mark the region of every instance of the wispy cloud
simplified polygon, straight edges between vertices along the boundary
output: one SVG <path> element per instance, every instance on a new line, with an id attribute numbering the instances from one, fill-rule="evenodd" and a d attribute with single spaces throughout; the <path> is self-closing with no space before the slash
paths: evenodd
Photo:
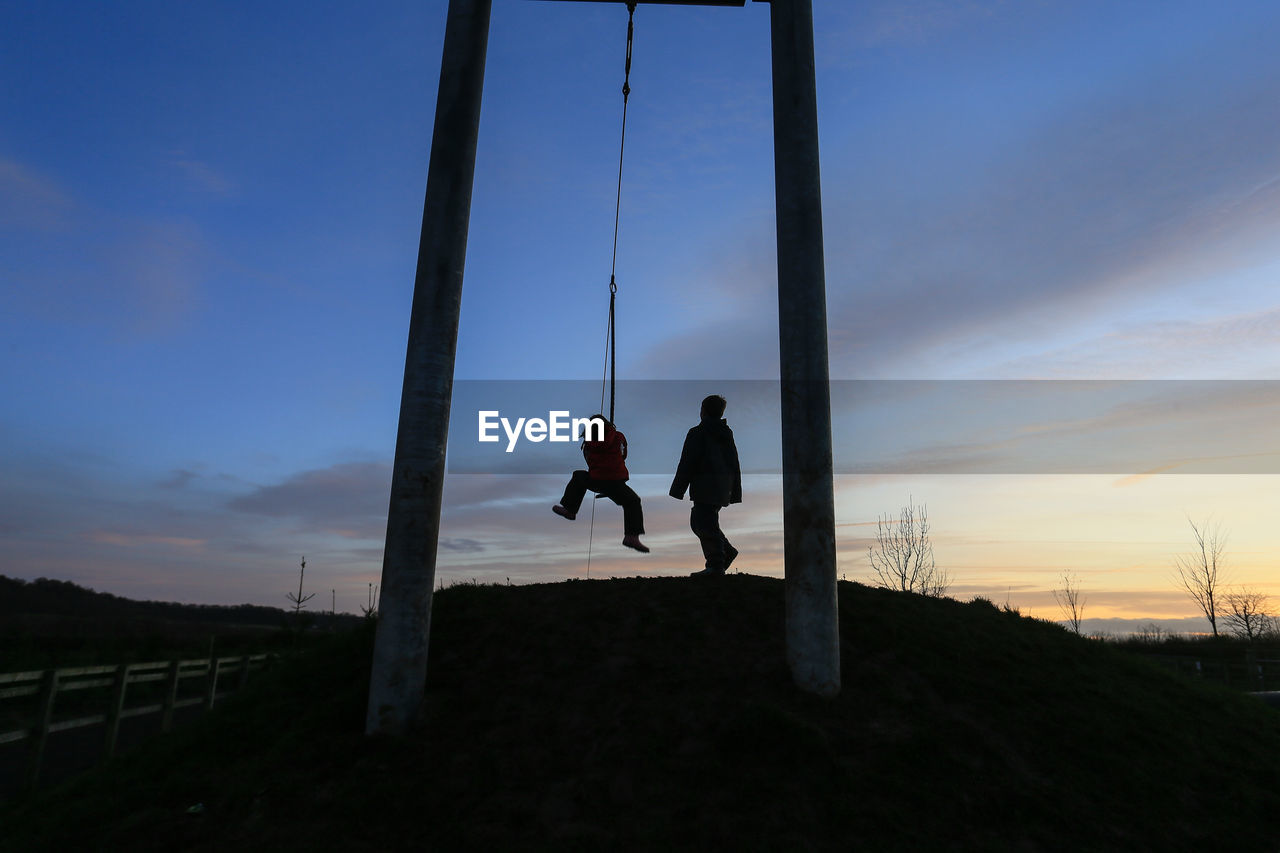
<path id="1" fill-rule="evenodd" d="M 989 165 L 955 163 L 951 186 L 938 186 L 931 201 L 893 202 L 894 186 L 873 173 L 855 171 L 846 178 L 848 191 L 830 194 L 857 201 L 831 205 L 828 265 L 833 274 L 831 323 L 861 345 L 834 356 L 849 367 L 893 372 L 914 348 L 964 336 L 979 338 L 1019 317 L 1032 316 L 1026 332 L 1036 335 L 1036 312 L 1056 304 L 1058 313 L 1074 310 L 1072 303 L 1107 295 L 1109 287 L 1160 286 L 1156 270 L 1184 273 L 1187 266 L 1219 255 L 1224 245 L 1258 247 L 1280 217 L 1280 205 L 1260 202 L 1255 187 L 1273 176 L 1280 165 L 1280 117 L 1269 90 L 1260 83 L 1212 100 L 1170 103 L 1152 99 L 1147 88 L 1119 93 L 1109 102 L 1064 110 L 1023 137 L 1003 139 L 1004 151 Z M 1175 87 L 1179 81 L 1168 78 L 1159 85 Z"/>
<path id="2" fill-rule="evenodd" d="M 229 178 L 205 161 L 179 156 L 170 163 L 180 173 L 189 189 L 195 191 L 222 197 L 230 197 L 238 193 L 238 188 Z"/>
<path id="3" fill-rule="evenodd" d="M 0 227 L 22 230 L 53 230 L 63 227 L 75 206 L 71 198 L 51 179 L 16 161 L 0 156 Z"/>
<path id="4" fill-rule="evenodd" d="M 161 336 L 179 332 L 195 311 L 213 255 L 200 227 L 186 219 L 142 218 L 115 210 L 97 210 L 63 192 L 53 180 L 14 160 L 0 159 L 0 236 L 5 238 L 0 256 L 0 269 L 13 287 L 5 306 L 12 316 L 33 317 L 43 323 L 102 328 L 122 337 Z"/>
<path id="5" fill-rule="evenodd" d="M 130 310 L 128 319 L 129 331 L 135 334 L 166 334 L 180 329 L 194 310 L 208 264 L 208 251 L 198 230 L 192 225 L 175 223 L 153 223 L 137 227 L 118 249 L 109 250 L 110 265 L 115 271 L 114 279 L 129 300 L 126 304 Z"/>
<path id="6" fill-rule="evenodd" d="M 181 489 L 200 476 L 197 473 L 186 469 L 175 469 L 171 475 L 157 484 L 160 487 L 166 489 Z"/>
<path id="7" fill-rule="evenodd" d="M 441 538 L 438 544 L 439 548 L 443 550 L 461 553 L 479 553 L 486 550 L 485 545 L 481 542 L 474 539 L 464 538 Z"/>
<path id="8" fill-rule="evenodd" d="M 1095 90 L 1047 87 L 1031 109 L 1025 101 L 1002 105 L 995 94 L 977 106 L 980 114 L 999 113 L 1000 122 L 966 119 L 960 107 L 944 115 L 889 111 L 846 139 L 824 139 L 824 206 L 829 340 L 833 376 L 948 377 L 986 349 L 1033 348 L 1072 325 L 1095 321 L 1107 301 L 1159 296 L 1173 288 L 1267 256 L 1280 216 L 1280 104 L 1274 96 L 1275 61 L 1247 60 L 1268 69 L 1243 75 L 1225 40 L 1195 59 L 1193 80 L 1186 64 L 1168 61 Z M 749 242 L 760 248 L 747 271 L 723 277 L 736 299 L 723 300 L 703 328 L 678 334 L 654 346 L 641 362 L 646 372 L 673 376 L 679 370 L 734 377 L 771 376 L 776 364 L 776 321 L 771 304 L 776 287 L 771 221 L 758 223 Z M 991 14 L 996 4 L 916 4 L 894 12 L 883 33 L 946 30 L 949 18 Z M 741 253 L 738 234 L 707 251 L 718 260 Z M 1196 358 L 1169 347 L 1160 366 L 1191 366 Z M 1249 335 L 1265 336 L 1269 318 L 1257 317 Z M 1026 369 L 1052 369 L 1049 354 Z M 1135 344 L 1131 364 L 1145 364 Z M 1179 330 L 1156 331 L 1169 341 Z"/>
<path id="9" fill-rule="evenodd" d="M 871 4 L 859 4 L 861 13 L 851 22 L 849 30 L 860 35 L 859 41 L 864 44 L 903 43 L 923 43 L 938 35 L 958 26 L 991 17 L 1007 4 L 1000 0 L 898 0 L 898 2 Z"/>
<path id="10" fill-rule="evenodd" d="M 391 473 L 390 465 L 374 462 L 338 463 L 325 468 L 300 472 L 275 485 L 262 486 L 247 494 L 236 497 L 227 503 L 230 509 L 240 512 L 292 520 L 302 530 L 325 532 L 352 539 L 378 539 L 384 534 Z"/>
<path id="11" fill-rule="evenodd" d="M 106 544 L 129 548 L 153 545 L 161 545 L 174 546 L 182 548 L 202 548 L 207 544 L 207 540 L 201 539 L 153 534 L 140 534 L 124 532 L 99 530 L 89 533 L 87 537 L 89 541 L 100 544 Z"/>
<path id="12" fill-rule="evenodd" d="M 1113 330 L 1064 345 L 1047 347 L 1008 360 L 994 370 L 996 374 L 1047 378 L 1088 377 L 1103 379 L 1139 376 L 1154 378 L 1216 378 L 1221 377 L 1269 379 L 1280 373 L 1280 309 L 1265 309 L 1202 319 L 1162 320 L 1144 323 L 1124 322 Z"/>

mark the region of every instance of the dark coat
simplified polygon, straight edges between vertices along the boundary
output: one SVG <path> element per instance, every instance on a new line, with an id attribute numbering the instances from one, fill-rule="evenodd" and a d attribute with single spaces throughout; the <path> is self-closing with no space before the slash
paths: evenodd
<path id="1" fill-rule="evenodd" d="M 708 503 L 722 507 L 741 502 L 741 478 L 738 454 L 732 432 L 724 419 L 704 418 L 701 423 L 688 431 L 676 473 L 669 492 L 672 497 L 682 499 L 687 488 L 694 503 Z"/>

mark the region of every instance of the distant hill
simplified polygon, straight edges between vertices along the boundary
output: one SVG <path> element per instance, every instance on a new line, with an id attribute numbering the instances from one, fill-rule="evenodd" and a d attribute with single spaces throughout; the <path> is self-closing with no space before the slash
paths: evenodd
<path id="1" fill-rule="evenodd" d="M 1126 653 L 980 601 L 965 604 L 840 583 L 843 692 L 830 701 L 800 693 L 791 685 L 783 648 L 783 582 L 740 574 L 716 580 L 665 578 L 584 581 L 517 587 L 458 586 L 436 593 L 424 726 L 405 739 L 362 736 L 372 631 L 334 635 L 194 724 L 72 783 L 0 812 L 2 850 L 544 850 L 923 851 L 946 850 L 1090 851 L 1275 849 L 1280 827 L 1280 715 L 1252 698 L 1179 677 Z"/>
<path id="2" fill-rule="evenodd" d="M 170 658 L 263 651 L 282 642 L 282 628 L 308 627 L 324 630 L 350 627 L 362 621 L 359 616 L 305 612 L 301 621 L 282 609 L 249 604 L 226 606 L 133 600 L 87 589 L 70 582 L 46 579 L 27 581 L 0 576 L 0 672 L 29 669 Z"/>
<path id="3" fill-rule="evenodd" d="M 43 578 L 32 581 L 9 578 L 0 574 L 0 619 L 31 615 L 59 616 L 98 619 L 135 619 L 281 627 L 286 615 L 283 609 L 247 604 L 231 606 L 187 604 L 151 601 L 138 601 L 88 589 L 70 582 Z"/>

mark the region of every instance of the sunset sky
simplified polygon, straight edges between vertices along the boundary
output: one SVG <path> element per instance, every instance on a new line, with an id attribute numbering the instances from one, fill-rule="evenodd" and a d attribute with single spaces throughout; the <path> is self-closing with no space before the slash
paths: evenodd
<path id="1" fill-rule="evenodd" d="M 1193 545 L 1188 519 L 1226 532 L 1229 579 L 1280 596 L 1278 389 L 1280 360 L 1280 3 L 814 0 L 831 369 L 835 405 L 839 574 L 865 582 L 877 515 L 927 503 L 938 562 L 954 576 L 953 596 L 985 595 L 1041 617 L 1060 618 L 1050 592 L 1064 571 L 1076 574 L 1086 595 L 1086 629 L 1123 633 L 1151 620 L 1178 631 L 1208 629 L 1173 579 L 1173 559 Z M 133 598 L 284 606 L 303 554 L 315 602 L 355 612 L 378 577 L 446 4 L 433 3 L 17 3 L 0 6 L 0 574 L 63 579 Z M 701 566 L 685 504 L 666 496 L 681 440 L 702 395 L 729 388 L 727 418 L 744 443 L 745 501 L 721 516 L 744 571 L 781 576 L 781 486 L 776 470 L 777 315 L 768 5 L 750 1 L 745 8 L 639 7 L 618 254 L 619 427 L 632 436 L 632 484 L 644 500 L 650 555 L 622 549 L 620 509 L 597 504 L 590 575 L 681 575 Z M 459 341 L 451 464 L 475 446 L 475 408 L 492 379 L 598 390 L 605 334 L 626 13 L 620 4 L 494 0 Z M 579 454 L 563 443 L 560 467 L 526 473 L 512 460 L 446 479 L 438 579 L 524 583 L 586 576 L 589 506 L 572 525 L 549 512 Z M 1066 380 L 1110 380 L 1101 396 Z"/>

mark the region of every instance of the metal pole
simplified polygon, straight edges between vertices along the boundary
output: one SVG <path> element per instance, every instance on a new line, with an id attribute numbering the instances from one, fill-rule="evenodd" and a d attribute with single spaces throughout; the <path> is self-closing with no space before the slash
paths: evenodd
<path id="1" fill-rule="evenodd" d="M 382 592 L 373 659 L 366 725 L 367 733 L 402 734 L 418 716 L 423 702 L 445 454 L 491 4 L 491 0 L 450 0 L 448 10 L 410 325 L 381 582 Z"/>
<path id="2" fill-rule="evenodd" d="M 779 310 L 787 660 L 797 686 L 823 696 L 835 696 L 840 690 L 839 636 L 836 576 L 830 401 L 813 32 L 811 0 L 772 0 L 771 13 Z"/>

